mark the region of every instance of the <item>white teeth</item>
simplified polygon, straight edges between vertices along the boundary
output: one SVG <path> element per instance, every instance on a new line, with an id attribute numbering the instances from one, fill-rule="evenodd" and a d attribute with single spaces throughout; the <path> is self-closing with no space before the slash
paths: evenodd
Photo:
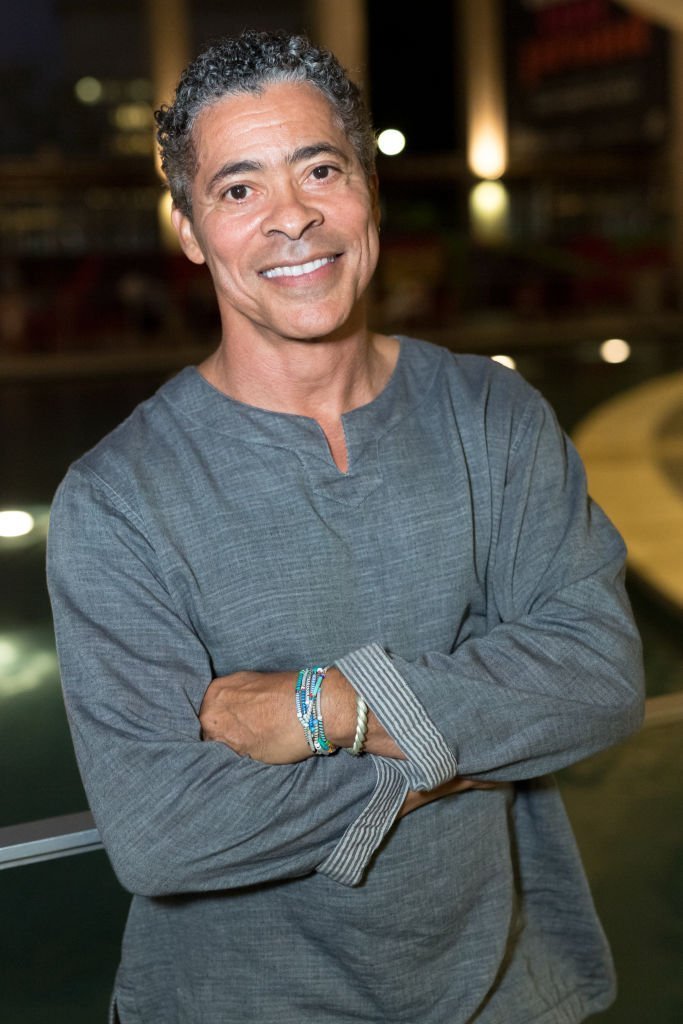
<path id="1" fill-rule="evenodd" d="M 296 277 L 311 273 L 325 265 L 334 262 L 334 257 L 326 257 L 307 262 L 301 265 L 276 267 L 262 272 L 262 276 L 269 278 L 273 278 L 285 276 Z"/>

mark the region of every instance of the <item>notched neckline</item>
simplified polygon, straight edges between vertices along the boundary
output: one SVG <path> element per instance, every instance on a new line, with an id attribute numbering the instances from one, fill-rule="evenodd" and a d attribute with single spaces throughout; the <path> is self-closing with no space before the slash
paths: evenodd
<path id="1" fill-rule="evenodd" d="M 166 400 L 178 406 L 196 430 L 208 430 L 234 438 L 241 443 L 285 449 L 296 455 L 313 475 L 341 485 L 345 482 L 357 481 L 361 471 L 372 473 L 372 464 L 376 462 L 378 441 L 425 400 L 433 385 L 443 361 L 433 359 L 434 346 L 426 342 L 399 335 L 399 354 L 392 373 L 382 391 L 371 401 L 343 414 L 342 421 L 348 456 L 347 472 L 341 471 L 334 461 L 323 429 L 313 417 L 268 410 L 242 402 L 220 391 L 203 376 L 196 366 L 188 366 L 163 388 Z M 425 349 L 433 350 L 428 358 Z"/>

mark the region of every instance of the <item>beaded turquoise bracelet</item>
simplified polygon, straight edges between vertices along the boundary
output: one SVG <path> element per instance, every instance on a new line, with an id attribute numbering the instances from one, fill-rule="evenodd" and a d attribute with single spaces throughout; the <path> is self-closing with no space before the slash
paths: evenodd
<path id="1" fill-rule="evenodd" d="M 334 753 L 337 748 L 327 740 L 324 731 L 321 708 L 321 689 L 328 667 L 315 667 L 301 670 L 298 675 L 295 694 L 297 716 L 304 730 L 309 747 L 316 755 L 328 755 Z"/>

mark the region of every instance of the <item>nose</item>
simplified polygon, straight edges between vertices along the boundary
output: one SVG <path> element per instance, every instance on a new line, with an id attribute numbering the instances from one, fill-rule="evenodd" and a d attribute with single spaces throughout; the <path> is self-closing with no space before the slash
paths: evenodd
<path id="1" fill-rule="evenodd" d="M 322 212 L 317 208 L 310 198 L 302 194 L 293 183 L 289 183 L 273 194 L 269 208 L 262 222 L 262 230 L 265 235 L 281 234 L 292 240 L 298 240 L 312 227 L 320 225 L 324 220 Z"/>

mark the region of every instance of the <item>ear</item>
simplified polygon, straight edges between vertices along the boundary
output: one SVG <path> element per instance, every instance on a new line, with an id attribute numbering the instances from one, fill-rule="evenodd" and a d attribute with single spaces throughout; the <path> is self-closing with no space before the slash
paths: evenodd
<path id="1" fill-rule="evenodd" d="M 201 264 L 205 263 L 205 258 L 201 248 L 196 238 L 191 220 L 177 208 L 173 207 L 171 214 L 171 218 L 173 226 L 178 236 L 181 248 L 188 259 L 195 264 Z"/>

